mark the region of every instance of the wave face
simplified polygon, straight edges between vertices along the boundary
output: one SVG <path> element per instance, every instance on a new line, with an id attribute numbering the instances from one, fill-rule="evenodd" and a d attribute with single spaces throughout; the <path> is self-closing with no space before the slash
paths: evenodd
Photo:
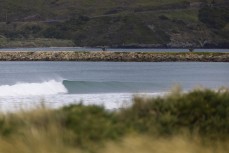
<path id="1" fill-rule="evenodd" d="M 65 80 L 64 79 L 63 84 L 66 88 L 67 89 L 69 94 L 73 94 L 92 93 L 129 93 L 144 92 L 148 92 L 152 91 L 153 85 L 152 83 L 133 82 L 117 82 L 113 81 L 107 82 L 102 82 L 84 81 L 73 81 Z"/>
<path id="2" fill-rule="evenodd" d="M 48 95 L 67 94 L 86 94 L 105 93 L 127 93 L 152 92 L 153 85 L 152 83 L 130 82 L 118 82 L 112 81 L 108 82 L 104 82 L 82 81 L 71 81 L 67 80 L 61 81 L 49 80 L 51 81 L 47 81 L 39 83 L 18 83 L 14 85 L 1 85 L 0 88 L 0 97 L 15 96 L 13 97 L 22 96 L 43 96 Z"/>
<path id="3" fill-rule="evenodd" d="M 54 80 L 49 80 L 51 81 L 48 81 L 40 83 L 18 83 L 14 85 L 4 85 L 0 86 L 0 97 L 7 96 L 26 96 L 31 95 L 29 96 L 46 95 L 51 95 L 63 93 L 67 93 L 67 89 L 65 87 L 62 83 L 63 82 L 58 82 Z"/>

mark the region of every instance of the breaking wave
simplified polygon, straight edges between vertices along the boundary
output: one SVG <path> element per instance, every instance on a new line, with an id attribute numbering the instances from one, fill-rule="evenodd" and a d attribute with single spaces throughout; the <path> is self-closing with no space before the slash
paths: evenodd
<path id="1" fill-rule="evenodd" d="M 142 92 L 143 93 L 152 92 L 155 85 L 155 84 L 150 83 L 134 82 L 118 82 L 112 81 L 108 82 L 104 82 L 82 81 L 73 81 L 65 80 L 61 81 L 52 80 L 39 83 L 17 83 L 13 85 L 1 85 L 0 88 L 0 97 L 9 96 L 33 96 L 46 95 L 67 94 L 81 94 L 108 93 L 138 93 Z"/>
<path id="2" fill-rule="evenodd" d="M 19 83 L 12 85 L 1 85 L 0 88 L 0 97 L 7 96 L 25 96 L 32 95 L 30 96 L 43 95 L 52 95 L 56 94 L 67 93 L 68 92 L 62 82 L 60 82 L 53 80 L 49 80 L 51 81 L 47 81 L 39 83 Z"/>

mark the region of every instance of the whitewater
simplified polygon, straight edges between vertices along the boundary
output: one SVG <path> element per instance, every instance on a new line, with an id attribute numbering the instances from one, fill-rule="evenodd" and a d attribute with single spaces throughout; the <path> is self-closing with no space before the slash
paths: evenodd
<path id="1" fill-rule="evenodd" d="M 73 87 L 77 89 L 74 93 L 74 91 L 70 94 L 68 90 L 68 86 L 63 85 L 66 80 L 60 81 L 52 80 L 46 81 L 38 83 L 17 83 L 14 85 L 4 85 L 0 86 L 0 100 L 1 106 L 0 108 L 2 112 L 22 110 L 26 109 L 30 109 L 38 107 L 45 105 L 46 107 L 57 108 L 66 105 L 74 103 L 82 103 L 86 105 L 98 105 L 103 106 L 107 109 L 112 110 L 125 107 L 130 106 L 133 96 L 143 96 L 141 97 L 149 96 L 158 96 L 164 93 L 132 93 L 127 90 L 123 93 L 112 92 L 112 89 L 108 92 L 106 88 L 102 90 L 100 86 L 104 87 L 104 84 L 114 90 L 117 86 L 112 87 L 109 83 L 97 82 L 96 83 L 98 87 L 94 87 L 93 86 L 93 82 L 87 82 L 75 81 L 75 87 Z M 94 90 L 90 93 L 90 89 L 86 94 L 85 87 L 91 86 Z M 96 89 L 97 88 L 100 92 L 95 93 Z M 117 83 L 113 82 L 113 86 Z M 81 90 L 83 89 L 83 92 L 79 91 Z M 78 87 L 77 85 L 82 85 Z M 127 89 L 125 85 L 123 86 Z"/>
<path id="2" fill-rule="evenodd" d="M 229 87 L 229 63 L 211 63 L 192 62 L 172 63 L 168 62 L 158 63 L 150 63 L 144 62 L 140 63 L 130 62 L 123 63 L 119 62 L 0 62 L 0 108 L 2 112 L 14 111 L 24 109 L 30 109 L 35 107 L 44 106 L 54 108 L 58 108 L 67 105 L 77 103 L 82 103 L 85 105 L 100 105 L 110 110 L 117 109 L 131 105 L 132 103 L 133 96 L 151 97 L 163 95 L 169 92 L 171 87 L 178 84 L 186 91 L 194 88 L 197 86 L 201 86 L 214 89 L 218 88 L 222 86 Z"/>
<path id="3" fill-rule="evenodd" d="M 49 80 L 51 81 L 47 81 L 40 83 L 18 83 L 14 85 L 4 85 L 0 86 L 0 97 L 4 97 L 9 96 L 13 97 L 24 96 L 35 96 L 48 95 L 63 94 L 68 92 L 64 85 L 63 86 L 62 82 L 58 82 L 54 80 Z"/>

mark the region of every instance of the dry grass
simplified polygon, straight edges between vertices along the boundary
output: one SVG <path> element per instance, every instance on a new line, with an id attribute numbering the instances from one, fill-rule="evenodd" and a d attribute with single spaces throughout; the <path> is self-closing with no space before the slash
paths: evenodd
<path id="1" fill-rule="evenodd" d="M 120 141 L 111 141 L 106 143 L 104 147 L 94 150 L 95 152 L 106 153 L 227 153 L 229 149 L 228 142 L 220 143 L 212 145 L 207 144 L 203 144 L 203 142 L 199 141 L 198 137 L 193 140 L 185 136 L 177 136 L 170 138 L 152 138 L 148 136 L 138 135 L 133 135 L 125 137 Z M 13 137 L 8 139 L 0 139 L 0 152 L 3 153 L 80 153 L 89 152 L 79 148 L 68 145 L 61 140 L 63 140 L 61 135 L 62 131 L 61 131 L 54 126 L 48 129 L 47 131 L 41 130 L 34 128 L 28 131 L 26 135 Z"/>
<path id="2" fill-rule="evenodd" d="M 67 144 L 67 143 L 71 136 L 71 132 L 66 130 L 61 127 L 54 117 L 51 111 L 45 108 L 38 108 L 28 112 L 22 111 L 18 113 L 14 116 L 15 114 L 6 115 L 6 121 L 10 116 L 11 120 L 18 121 L 17 124 L 24 125 L 23 127 L 18 127 L 16 132 L 11 135 L 7 137 L 0 137 L 0 153 L 79 153 L 76 148 L 74 148 Z"/>
<path id="3" fill-rule="evenodd" d="M 102 150 L 102 153 L 227 153 L 229 149 L 229 146 L 226 146 L 227 142 L 213 145 L 212 146 L 204 144 L 200 142 L 198 137 L 193 140 L 185 136 L 177 136 L 170 138 L 151 138 L 147 136 L 134 135 L 134 136 L 125 137 L 122 142 L 115 143 L 113 142 L 108 143 L 104 150 Z"/>

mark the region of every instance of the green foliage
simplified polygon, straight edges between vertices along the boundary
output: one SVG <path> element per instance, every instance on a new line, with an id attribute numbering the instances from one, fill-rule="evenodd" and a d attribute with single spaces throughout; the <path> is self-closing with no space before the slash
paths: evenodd
<path id="1" fill-rule="evenodd" d="M 107 139 L 116 139 L 125 133 L 125 129 L 121 127 L 125 127 L 120 123 L 119 123 L 114 113 L 110 112 L 107 112 L 103 107 L 97 106 L 84 106 L 80 104 L 78 105 L 72 105 L 65 107 L 61 110 L 61 113 L 63 113 L 63 118 L 62 122 L 63 126 L 74 132 L 75 136 L 74 140 L 76 144 L 82 147 L 87 147 L 92 143 L 96 141 L 97 142 L 101 142 Z"/>
<path id="2" fill-rule="evenodd" d="M 209 27 L 219 29 L 223 28 L 229 21 L 229 12 L 228 8 L 222 8 L 212 7 L 214 8 L 208 7 L 206 7 L 199 10 L 199 20 L 204 23 Z"/>
<path id="3" fill-rule="evenodd" d="M 193 129 L 197 130 L 201 133 L 199 134 L 210 135 L 217 135 L 224 136 L 225 134 L 229 134 L 229 102 L 229 95 L 225 93 L 221 93 L 217 94 L 214 92 L 210 90 L 205 90 L 207 91 L 194 91 L 188 94 L 185 98 L 186 99 L 182 98 L 187 102 L 183 103 L 179 103 L 177 106 L 178 108 L 177 112 L 178 120 L 178 125 L 182 125 L 186 126 L 190 129 L 193 130 Z"/>
<path id="4" fill-rule="evenodd" d="M 12 134 L 13 130 L 13 126 L 10 125 L 5 117 L 4 116 L 0 118 L 0 136 L 7 136 L 11 134 Z"/>
<path id="5" fill-rule="evenodd" d="M 43 32 L 44 37 L 49 38 L 55 38 L 59 39 L 63 38 L 63 33 L 64 32 L 60 31 L 60 29 L 54 26 L 52 26 L 48 28 Z"/>
<path id="6" fill-rule="evenodd" d="M 127 121 L 131 126 L 133 128 L 140 132 L 151 132 L 152 128 L 156 128 L 154 132 L 159 133 L 163 135 L 174 134 L 183 130 L 187 130 L 192 133 L 194 132 L 207 137 L 220 138 L 227 138 L 229 134 L 229 92 L 216 92 L 209 90 L 195 90 L 191 92 L 186 94 L 172 94 L 165 98 L 155 98 L 144 101 L 144 100 L 138 98 L 134 100 L 134 105 L 130 108 L 124 111 L 124 115 Z"/>
<path id="7" fill-rule="evenodd" d="M 2 47 L 6 45 L 7 43 L 7 39 L 5 38 L 0 38 L 0 47 Z"/>
<path id="8" fill-rule="evenodd" d="M 25 33 L 29 34 L 34 35 L 42 31 L 44 29 L 39 25 L 33 24 L 35 25 L 31 24 L 33 25 L 29 25 L 25 26 L 23 30 L 25 31 Z"/>

